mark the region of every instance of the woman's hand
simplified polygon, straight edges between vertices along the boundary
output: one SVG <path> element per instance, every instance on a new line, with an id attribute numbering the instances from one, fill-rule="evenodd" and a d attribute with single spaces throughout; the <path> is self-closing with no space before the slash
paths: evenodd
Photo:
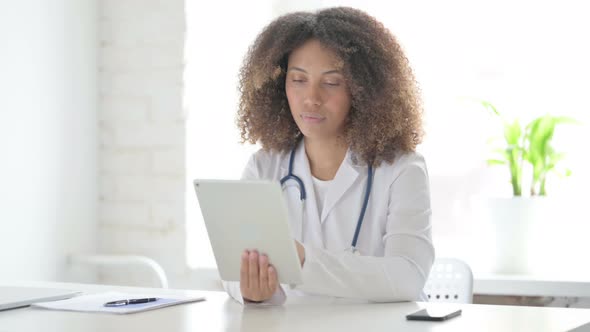
<path id="1" fill-rule="evenodd" d="M 270 299 L 275 292 L 278 286 L 278 282 L 277 273 L 274 267 L 270 264 L 267 256 L 263 254 L 259 254 L 256 250 L 251 251 L 245 250 L 241 257 L 240 284 L 240 289 L 244 300 L 252 302 L 260 302 Z"/>
<path id="2" fill-rule="evenodd" d="M 294 240 L 295 242 L 297 251 L 301 266 L 303 266 L 305 261 L 305 250 L 303 246 L 296 240 Z"/>

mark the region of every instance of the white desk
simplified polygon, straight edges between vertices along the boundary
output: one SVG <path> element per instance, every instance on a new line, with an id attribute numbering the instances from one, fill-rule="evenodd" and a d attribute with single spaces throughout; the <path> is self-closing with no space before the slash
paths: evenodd
<path id="1" fill-rule="evenodd" d="M 221 292 L 195 292 L 207 296 L 207 301 L 182 305 L 129 315 L 115 315 L 66 312 L 29 308 L 0 311 L 0 332 L 19 331 L 23 332 L 52 331 L 60 332 L 79 331 L 113 332 L 118 331 L 155 331 L 159 332 L 188 331 L 358 331 L 362 332 L 377 331 L 485 331 L 567 331 L 590 321 L 590 309 L 577 309 L 530 307 L 479 305 L 458 305 L 463 311 L 462 315 L 445 322 L 406 321 L 405 315 L 427 305 L 432 306 L 437 304 L 415 303 L 363 304 L 341 303 L 337 304 L 302 302 L 293 302 L 284 306 L 270 307 L 243 307 Z M 185 291 L 57 283 L 20 283 L 12 283 L 12 285 L 66 288 L 92 292 L 111 290 L 119 290 L 129 292 L 153 292 L 162 296 Z M 458 306 L 450 304 L 438 304 L 444 306 Z"/>

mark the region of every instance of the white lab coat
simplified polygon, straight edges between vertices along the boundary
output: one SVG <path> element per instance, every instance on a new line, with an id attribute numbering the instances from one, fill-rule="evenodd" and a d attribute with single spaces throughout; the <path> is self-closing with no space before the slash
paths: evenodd
<path id="1" fill-rule="evenodd" d="M 304 283 L 292 289 L 283 284 L 266 304 L 283 304 L 288 297 L 307 295 L 318 295 L 381 302 L 426 300 L 422 291 L 435 257 L 431 236 L 431 216 L 429 183 L 427 170 L 423 157 L 417 153 L 400 154 L 391 164 L 383 163 L 374 170 L 373 186 L 357 245 L 361 255 L 350 253 L 350 248 L 367 185 L 367 166 L 355 162 L 349 149 L 329 188 L 322 211 L 318 211 L 309 164 L 303 142 L 300 142 L 295 153 L 293 173 L 301 178 L 306 187 L 307 199 L 302 208 L 295 180 L 285 183 L 283 191 L 289 211 L 289 220 L 294 239 L 302 243 L 305 249 L 305 262 L 302 269 Z M 243 174 L 243 179 L 261 179 L 278 181 L 288 173 L 289 153 L 273 153 L 261 150 L 252 155 Z M 239 302 L 244 303 L 238 282 L 223 282 L 224 286 L 229 295 Z M 304 218 L 300 216 L 303 210 Z"/>

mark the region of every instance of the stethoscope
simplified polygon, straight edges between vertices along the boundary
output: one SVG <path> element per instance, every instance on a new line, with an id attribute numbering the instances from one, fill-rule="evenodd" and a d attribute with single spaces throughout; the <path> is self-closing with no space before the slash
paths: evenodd
<path id="1" fill-rule="evenodd" d="M 358 219 L 355 231 L 350 250 L 353 253 L 357 253 L 357 249 L 356 246 L 361 227 L 363 222 L 370 195 L 372 184 L 373 167 L 370 164 L 368 167 L 368 180 L 363 202 L 362 208 Z M 298 176 L 293 174 L 293 169 L 294 157 L 296 148 L 293 148 L 290 154 L 289 166 L 287 175 L 283 177 L 280 181 L 282 187 L 287 180 L 293 180 L 297 183 L 300 194 L 300 198 L 303 204 L 307 198 L 305 185 L 302 180 Z"/>

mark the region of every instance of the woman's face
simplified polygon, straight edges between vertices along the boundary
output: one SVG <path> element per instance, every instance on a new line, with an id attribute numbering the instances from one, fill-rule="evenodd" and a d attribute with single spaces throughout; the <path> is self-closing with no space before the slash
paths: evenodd
<path id="1" fill-rule="evenodd" d="M 313 139 L 332 139 L 342 137 L 351 105 L 351 96 L 342 72 L 342 62 L 333 51 L 323 47 L 317 39 L 311 39 L 291 53 L 288 59 L 288 65 L 286 79 L 286 93 L 291 113 L 297 125 L 305 137 Z"/>

